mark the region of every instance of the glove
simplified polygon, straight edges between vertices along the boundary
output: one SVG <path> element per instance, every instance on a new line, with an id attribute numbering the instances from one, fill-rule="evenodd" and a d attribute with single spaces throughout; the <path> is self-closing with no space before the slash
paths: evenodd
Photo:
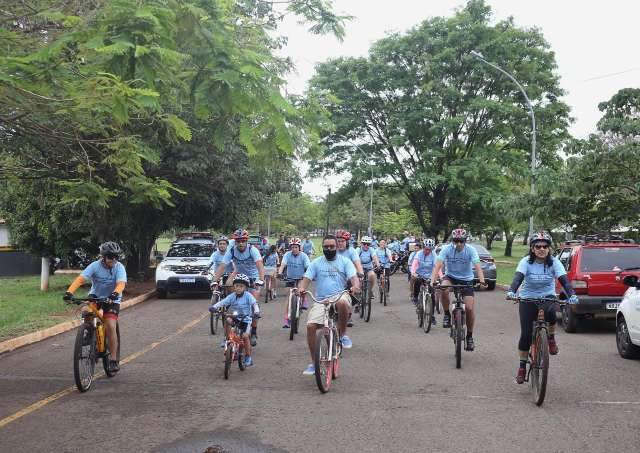
<path id="1" fill-rule="evenodd" d="M 508 290 L 505 296 L 507 300 L 512 300 L 516 298 L 516 294 L 512 291 Z"/>
<path id="2" fill-rule="evenodd" d="M 364 278 L 364 273 L 362 273 L 358 272 L 357 275 L 358 278 Z"/>
<path id="3" fill-rule="evenodd" d="M 208 309 L 210 311 L 208 312 L 215 313 L 217 310 L 217 308 L 215 308 L 215 305 L 210 305 Z"/>
<path id="4" fill-rule="evenodd" d="M 568 302 L 570 304 L 578 304 L 579 302 L 579 300 L 577 296 L 575 295 L 573 295 L 569 297 Z"/>
<path id="5" fill-rule="evenodd" d="M 64 293 L 63 300 L 66 301 L 71 301 L 73 297 L 73 294 L 71 292 L 67 291 Z"/>
<path id="6" fill-rule="evenodd" d="M 108 297 L 108 300 L 112 303 L 114 303 L 120 296 L 120 294 L 119 293 L 114 291 L 114 292 L 110 293 L 112 294 Z"/>
<path id="7" fill-rule="evenodd" d="M 263 286 L 264 284 L 264 282 L 263 281 L 258 279 L 258 280 L 255 281 L 255 286 Z"/>

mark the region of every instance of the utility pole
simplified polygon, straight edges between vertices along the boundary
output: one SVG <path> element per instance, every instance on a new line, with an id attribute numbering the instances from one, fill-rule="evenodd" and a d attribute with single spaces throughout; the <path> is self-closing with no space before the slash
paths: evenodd
<path id="1" fill-rule="evenodd" d="M 330 205 L 331 189 L 330 186 L 328 189 L 328 193 L 326 201 L 327 206 L 326 217 L 326 222 L 325 235 L 327 235 L 329 231 L 329 221 Z"/>

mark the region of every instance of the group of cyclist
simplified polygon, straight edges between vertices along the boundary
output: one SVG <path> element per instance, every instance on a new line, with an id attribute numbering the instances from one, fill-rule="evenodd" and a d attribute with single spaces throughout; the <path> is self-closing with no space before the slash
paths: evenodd
<path id="1" fill-rule="evenodd" d="M 395 258 L 390 245 L 408 248 L 416 240 L 407 234 L 402 243 L 394 239 L 389 246 L 384 239 L 363 236 L 358 247 L 353 247 L 349 231 L 338 230 L 335 235 L 326 235 L 322 241 L 322 255 L 310 260 L 315 251 L 309 238 L 282 240 L 267 249 L 264 257 L 257 247 L 248 244 L 249 234 L 245 229 L 237 229 L 230 240 L 224 236 L 218 237 L 216 251 L 211 255 L 209 265 L 213 272 L 212 287 L 224 286 L 230 289 L 228 295 L 209 308 L 213 311 L 225 307 L 242 317 L 246 356 L 244 365 L 253 366 L 252 349 L 257 343 L 257 333 L 260 310 L 257 298 L 268 271 L 268 278 L 283 277 L 295 287 L 296 293 L 304 296 L 312 281 L 315 285 L 315 299 L 320 301 L 349 288 L 350 296 L 345 293 L 336 304 L 340 340 L 343 348 L 348 349 L 354 345 L 347 334 L 354 305 L 361 290 L 361 281 L 366 281 L 372 291 L 377 278 L 389 269 Z M 480 286 L 486 286 L 479 257 L 475 248 L 468 244 L 468 232 L 458 227 L 451 234 L 451 242 L 443 244 L 439 254 L 435 252 L 436 242 L 431 238 L 423 239 L 411 255 L 409 261 L 410 297 L 415 305 L 422 285 L 443 288 L 437 292 L 444 312 L 442 327 L 451 328 L 449 290 L 445 286 L 473 284 L 475 268 Z M 111 347 L 110 369 L 115 372 L 119 370 L 119 361 L 116 328 L 123 291 L 127 281 L 126 270 L 119 260 L 123 252 L 116 242 L 106 242 L 100 246 L 100 258 L 85 268 L 65 292 L 64 299 L 71 300 L 75 291 L 85 283 L 91 282 L 90 297 L 101 300 L 100 307 L 104 312 L 107 339 Z M 520 260 L 506 299 L 515 299 L 518 291 L 522 298 L 543 298 L 555 295 L 555 281 L 559 280 L 570 303 L 577 303 L 577 298 L 562 264 L 551 253 L 552 237 L 543 231 L 532 236 L 529 241 L 529 254 Z M 519 310 L 521 333 L 518 344 L 519 360 L 515 382 L 524 382 L 532 329 L 538 310 L 535 305 L 522 303 Z M 473 335 L 476 320 L 474 290 L 470 287 L 462 289 L 467 319 L 466 350 L 473 351 L 475 347 Z M 308 312 L 307 323 L 308 348 L 313 361 L 316 329 L 323 325 L 324 310 L 321 304 L 314 304 Z M 556 317 L 554 304 L 550 301 L 544 308 L 546 320 L 549 324 L 549 349 L 551 354 L 558 354 L 558 347 L 555 332 Z M 309 375 L 316 373 L 311 363 L 302 374 Z M 286 313 L 283 328 L 290 327 Z"/>

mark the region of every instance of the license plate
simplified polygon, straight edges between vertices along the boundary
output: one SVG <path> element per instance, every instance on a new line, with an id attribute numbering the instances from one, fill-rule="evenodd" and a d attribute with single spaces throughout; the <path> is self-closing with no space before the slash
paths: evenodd
<path id="1" fill-rule="evenodd" d="M 605 308 L 615 310 L 619 307 L 620 303 L 621 302 L 616 302 L 614 303 L 607 303 Z"/>
<path id="2" fill-rule="evenodd" d="M 195 283 L 195 278 L 180 278 L 179 281 L 181 283 Z"/>

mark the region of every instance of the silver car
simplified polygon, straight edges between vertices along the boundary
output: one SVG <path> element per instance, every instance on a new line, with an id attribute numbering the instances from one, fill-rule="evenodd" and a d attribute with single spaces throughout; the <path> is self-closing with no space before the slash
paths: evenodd
<path id="1" fill-rule="evenodd" d="M 473 243 L 468 244 L 472 246 L 476 249 L 479 256 L 480 260 L 481 267 L 489 290 L 494 290 L 496 285 L 497 275 L 497 270 L 494 259 L 486 248 L 479 244 Z M 477 272 L 474 267 L 474 281 L 478 282 Z"/>

